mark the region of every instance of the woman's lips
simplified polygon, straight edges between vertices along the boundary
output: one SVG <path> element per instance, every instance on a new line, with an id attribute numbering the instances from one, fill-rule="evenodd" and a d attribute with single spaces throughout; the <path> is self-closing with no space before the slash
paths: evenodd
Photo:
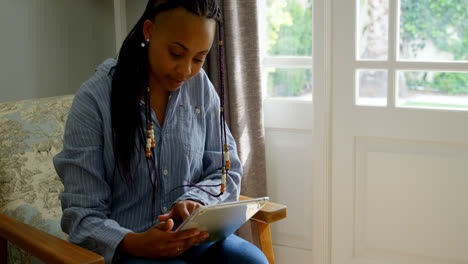
<path id="1" fill-rule="evenodd" d="M 170 78 L 169 78 L 171 83 L 175 86 L 180 86 L 185 82 L 182 80 L 178 80 Z"/>

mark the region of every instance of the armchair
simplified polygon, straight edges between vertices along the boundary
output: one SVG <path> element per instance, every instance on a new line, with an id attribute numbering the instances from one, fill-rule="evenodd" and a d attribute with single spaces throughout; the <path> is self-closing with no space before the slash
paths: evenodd
<path id="1" fill-rule="evenodd" d="M 103 257 L 73 244 L 67 241 L 68 236 L 60 230 L 61 207 L 57 195 L 62 192 L 63 187 L 52 165 L 52 158 L 62 147 L 62 139 L 66 118 L 72 102 L 73 96 L 65 96 L 4 103 L 0 103 L 0 264 L 9 262 L 17 263 L 32 262 L 32 255 L 47 263 L 104 263 Z M 274 263 L 274 259 L 269 224 L 282 219 L 286 217 L 286 206 L 269 202 L 251 219 L 253 226 L 258 228 L 258 246 L 267 257 L 270 263 Z M 240 200 L 251 199 L 241 195 Z"/>
<path id="2" fill-rule="evenodd" d="M 8 263 L 7 245 L 7 241 L 14 244 L 47 263 L 87 263 L 92 264 L 104 263 L 103 257 L 99 255 L 42 231 L 14 219 L 6 215 L 0 213 L 0 263 Z M 260 242 L 259 247 L 266 256 L 270 263 L 274 263 L 271 237 L 269 224 L 286 217 L 286 207 L 279 204 L 268 202 L 251 220 L 258 226 L 258 238 Z M 240 200 L 252 199 L 241 195 Z"/>

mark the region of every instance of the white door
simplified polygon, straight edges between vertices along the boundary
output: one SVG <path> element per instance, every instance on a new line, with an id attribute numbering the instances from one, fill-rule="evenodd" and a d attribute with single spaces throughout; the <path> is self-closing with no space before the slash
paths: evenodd
<path id="1" fill-rule="evenodd" d="M 410 31 L 411 27 L 399 28 L 405 22 L 400 20 L 411 12 L 421 12 L 418 19 L 428 12 L 414 9 L 416 4 L 426 2 L 429 9 L 448 2 L 465 3 L 459 14 L 455 6 L 454 19 L 466 19 L 466 1 L 372 0 L 333 0 L 333 58 L 331 168 L 331 264 L 379 263 L 407 264 L 428 263 L 441 264 L 468 263 L 468 129 L 467 94 L 466 89 L 450 95 L 435 88 L 435 80 L 446 80 L 445 72 L 465 79 L 468 75 L 466 56 L 456 58 L 449 52 L 439 50 L 431 39 L 404 42 L 398 33 Z M 446 32 L 456 31 L 452 26 L 446 26 Z M 447 82 L 439 85 L 446 88 L 454 83 Z M 414 29 L 416 33 L 420 24 L 413 24 Z M 447 12 L 451 12 L 451 7 L 446 7 Z M 372 25 L 368 21 L 379 21 Z M 420 46 L 411 45 L 419 41 Z M 452 34 L 455 42 L 457 36 Z"/>
<path id="2" fill-rule="evenodd" d="M 326 158 L 322 153 L 327 152 L 329 145 L 329 91 L 330 87 L 329 68 L 330 11 L 331 3 L 327 0 L 258 0 L 259 6 L 262 61 L 262 69 L 264 80 L 265 96 L 264 105 L 268 194 L 272 200 L 287 205 L 288 214 L 287 218 L 271 225 L 275 258 L 277 263 L 293 263 L 297 264 L 320 263 L 328 256 L 328 244 L 321 239 L 328 234 L 328 214 L 321 214 L 328 211 L 327 184 L 329 169 Z"/>

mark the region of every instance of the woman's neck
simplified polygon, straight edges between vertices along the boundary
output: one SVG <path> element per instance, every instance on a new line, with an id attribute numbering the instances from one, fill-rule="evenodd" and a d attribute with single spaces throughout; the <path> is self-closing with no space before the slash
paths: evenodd
<path id="1" fill-rule="evenodd" d="M 153 85 L 150 84 L 150 94 L 151 106 L 157 118 L 160 125 L 162 126 L 164 122 L 166 109 L 168 103 L 169 97 L 169 92 L 164 90 L 157 86 Z"/>

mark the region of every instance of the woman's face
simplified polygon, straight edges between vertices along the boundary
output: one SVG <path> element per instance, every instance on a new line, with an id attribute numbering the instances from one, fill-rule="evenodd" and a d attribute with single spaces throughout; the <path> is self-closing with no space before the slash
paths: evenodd
<path id="1" fill-rule="evenodd" d="M 215 34 L 216 24 L 216 20 L 197 16 L 180 7 L 175 9 L 163 12 L 157 15 L 154 22 L 150 20 L 145 21 L 143 32 L 146 39 L 149 39 L 148 48 L 149 68 L 149 83 L 152 88 L 161 89 L 168 92 L 177 90 L 185 81 L 198 74 L 212 45 L 213 39 Z"/>

